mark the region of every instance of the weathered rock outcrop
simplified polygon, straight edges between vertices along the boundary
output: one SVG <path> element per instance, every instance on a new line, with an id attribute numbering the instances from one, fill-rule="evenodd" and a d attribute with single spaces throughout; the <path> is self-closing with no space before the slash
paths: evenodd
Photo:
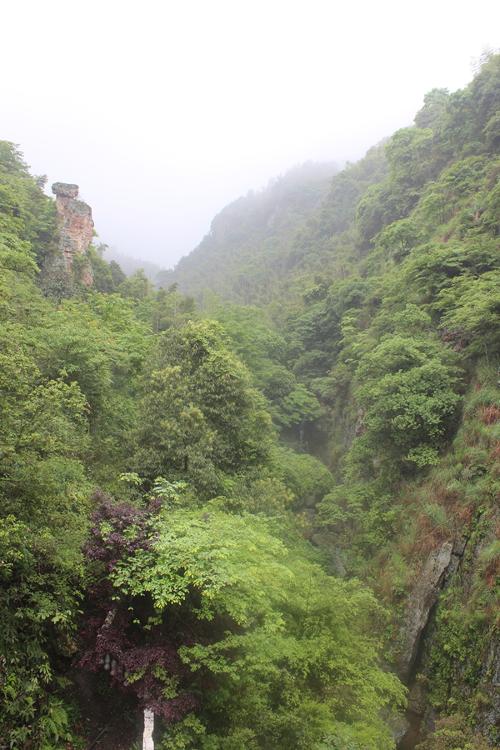
<path id="1" fill-rule="evenodd" d="M 448 641 L 447 635 L 442 635 L 442 628 L 447 626 L 449 618 L 439 619 L 442 606 L 449 612 L 457 611 L 478 594 L 475 590 L 482 575 L 482 554 L 495 539 L 500 519 L 499 514 L 486 515 L 481 510 L 474 519 L 470 528 L 462 530 L 462 534 L 452 542 L 445 542 L 428 556 L 407 603 L 401 634 L 402 640 L 399 663 L 399 674 L 409 687 L 407 716 L 408 730 L 398 741 L 398 750 L 413 750 L 421 740 L 433 734 L 438 720 L 448 715 L 456 707 L 457 720 L 463 720 L 467 711 L 463 704 L 469 702 L 472 707 L 468 720 L 472 720 L 474 730 L 496 747 L 500 736 L 500 646 L 497 627 L 491 625 L 477 636 L 469 629 L 463 630 L 462 651 L 451 650 L 448 669 L 440 679 L 448 680 L 449 697 L 453 700 L 452 706 L 434 705 L 429 701 L 429 689 L 433 683 L 435 690 L 437 678 L 435 656 Z M 447 590 L 448 598 L 443 605 L 442 591 Z M 483 627 L 485 623 L 477 622 L 474 627 Z M 463 701 L 457 703 L 457 690 Z"/>
<path id="2" fill-rule="evenodd" d="M 86 252 L 92 240 L 94 226 L 91 207 L 83 201 L 78 200 L 79 185 L 56 182 L 52 186 L 52 191 L 56 196 L 56 206 L 58 218 L 60 248 L 67 270 L 71 270 L 74 258 Z M 92 285 L 92 275 L 91 270 L 89 266 L 82 270 L 82 281 L 87 285 Z"/>
<path id="3" fill-rule="evenodd" d="M 399 673 L 403 680 L 408 680 L 417 655 L 422 634 L 429 620 L 430 613 L 438 599 L 445 575 L 450 565 L 453 551 L 453 545 L 451 541 L 447 541 L 437 549 L 431 552 L 425 563 L 423 570 L 409 599 L 409 603 L 405 620 L 403 646 L 399 666 Z"/>

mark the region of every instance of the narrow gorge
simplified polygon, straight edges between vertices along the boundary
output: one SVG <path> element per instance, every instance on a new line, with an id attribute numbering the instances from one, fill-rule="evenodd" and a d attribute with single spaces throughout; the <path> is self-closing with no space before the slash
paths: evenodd
<path id="1" fill-rule="evenodd" d="M 494 750 L 500 743 L 500 656 L 498 632 L 500 441 L 500 54 L 487 54 L 469 85 L 460 90 L 431 89 L 412 125 L 397 130 L 354 163 L 305 163 L 223 208 L 198 248 L 152 280 L 140 269 L 127 276 L 96 237 L 92 212 L 74 183 L 55 182 L 48 196 L 44 179 L 32 175 L 17 145 L 0 140 L 0 750 L 188 750 Z"/>

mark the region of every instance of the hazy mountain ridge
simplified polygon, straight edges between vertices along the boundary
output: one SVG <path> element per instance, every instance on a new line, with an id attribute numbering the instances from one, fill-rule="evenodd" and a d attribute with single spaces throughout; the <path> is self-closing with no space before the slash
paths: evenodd
<path id="1" fill-rule="evenodd" d="M 320 205 L 329 188 L 330 179 L 339 168 L 333 163 L 307 163 L 289 170 L 286 174 L 271 181 L 265 189 L 257 192 L 251 192 L 228 205 L 214 218 L 209 233 L 195 250 L 179 262 L 172 272 L 162 275 L 162 284 L 178 283 L 181 291 L 202 302 L 204 290 L 209 289 L 224 298 L 250 304 L 257 299 L 267 300 L 275 281 L 281 274 L 286 263 L 287 253 L 291 251 L 294 234 L 302 224 Z"/>
<path id="2" fill-rule="evenodd" d="M 206 308 L 201 311 L 170 282 L 158 291 L 139 271 L 128 278 L 92 246 L 61 269 L 55 206 L 32 177 L 13 143 L 0 142 L 0 608 L 0 748 L 16 750 L 69 747 L 132 750 L 145 727 L 155 726 L 154 743 L 162 750 L 493 750 L 500 738 L 498 606 L 499 549 L 500 167 L 500 55 L 490 56 L 466 90 L 429 92 L 413 127 L 403 128 L 338 175 L 304 179 L 303 168 L 228 207 L 214 220 L 212 233 L 185 262 L 186 278 Z M 410 703 L 403 721 L 405 690 Z"/>
<path id="3" fill-rule="evenodd" d="M 150 261 L 147 261 L 125 254 L 114 248 L 104 246 L 102 253 L 104 258 L 107 262 L 114 261 L 119 264 L 124 273 L 128 276 L 138 271 L 143 270 L 146 276 L 152 283 L 156 283 L 158 274 L 163 273 L 164 269 L 159 265 Z"/>
<path id="4" fill-rule="evenodd" d="M 420 747 L 444 749 L 453 735 L 465 747 L 487 747 L 468 727 L 476 728 L 495 746 L 499 736 L 500 709 L 496 695 L 500 653 L 497 625 L 492 614 L 498 570 L 498 530 L 497 377 L 500 319 L 499 235 L 500 56 L 490 56 L 467 89 L 451 93 L 437 88 L 429 92 L 413 126 L 401 130 L 333 177 L 324 199 L 289 232 L 274 232 L 271 245 L 264 239 L 252 257 L 245 233 L 251 227 L 249 205 L 242 201 L 222 212 L 212 235 L 173 272 L 181 287 L 203 299 L 203 289 L 230 302 L 256 305 L 267 320 L 274 320 L 286 350 L 288 367 L 320 402 L 324 416 L 302 424 L 312 448 L 325 458 L 339 486 L 318 505 L 318 543 L 347 568 L 370 580 L 394 611 L 395 657 L 410 688 L 410 726 L 399 747 L 412 748 L 434 727 L 437 732 Z M 219 314 L 242 356 L 241 319 L 246 313 L 224 312 L 223 302 Z M 441 403 L 431 420 L 441 423 L 440 438 L 422 432 L 429 397 Z M 228 230 L 223 218 L 237 215 L 241 212 L 233 233 Z M 435 366 L 437 379 L 417 384 Z M 389 436 L 400 419 L 407 429 Z M 484 472 L 484 481 L 469 478 L 474 471 Z M 483 469 L 465 469 L 476 465 L 481 454 Z M 449 379 L 445 391 L 438 370 Z"/>

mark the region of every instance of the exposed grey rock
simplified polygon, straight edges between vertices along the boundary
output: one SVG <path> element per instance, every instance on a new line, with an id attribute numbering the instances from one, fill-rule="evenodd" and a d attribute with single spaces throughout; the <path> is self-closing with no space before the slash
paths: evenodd
<path id="1" fill-rule="evenodd" d="M 454 541 L 453 548 L 453 554 L 462 557 L 465 551 L 467 544 L 469 540 L 468 537 L 459 537 Z"/>
<path id="2" fill-rule="evenodd" d="M 79 190 L 79 186 L 75 184 L 71 184 L 59 182 L 57 182 L 52 185 L 52 192 L 57 196 L 58 196 L 76 199 L 78 196 Z"/>
<path id="3" fill-rule="evenodd" d="M 417 655 L 422 634 L 428 622 L 431 611 L 436 602 L 445 579 L 446 574 L 452 560 L 453 543 L 447 540 L 437 549 L 430 553 L 416 584 L 409 598 L 407 611 L 403 628 L 403 645 L 399 662 L 399 674 L 403 680 L 407 680 L 410 674 Z"/>
<path id="4" fill-rule="evenodd" d="M 393 738 L 396 744 L 400 742 L 407 733 L 409 729 L 410 725 L 408 720 L 402 715 L 398 715 L 395 719 L 389 720 L 389 726 L 391 730 Z"/>

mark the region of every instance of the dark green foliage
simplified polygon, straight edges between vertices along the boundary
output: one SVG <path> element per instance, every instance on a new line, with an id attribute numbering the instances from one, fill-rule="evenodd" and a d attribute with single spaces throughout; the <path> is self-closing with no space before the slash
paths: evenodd
<path id="1" fill-rule="evenodd" d="M 96 247 L 90 246 L 88 253 L 88 258 L 92 272 L 93 286 L 97 291 L 107 293 L 116 292 L 120 286 L 126 281 L 126 276 L 116 261 L 112 261 L 108 263 L 102 259 L 103 252 L 107 249 L 105 245 Z"/>
<path id="2" fill-rule="evenodd" d="M 435 733 L 422 741 L 426 750 L 484 749 L 499 740 L 488 725 L 498 552 L 495 531 L 498 491 L 498 416 L 500 176 L 498 123 L 500 56 L 488 58 L 470 85 L 461 92 L 430 91 L 412 127 L 402 129 L 331 179 L 334 168 L 303 167 L 223 210 L 199 248 L 156 291 L 141 270 L 126 279 L 117 264 L 104 262 L 100 247 L 88 250 L 95 286 L 88 290 L 58 259 L 54 208 L 12 144 L 0 143 L 0 694 L 0 748 L 59 748 L 77 742 L 70 664 L 84 661 L 76 635 L 79 608 L 88 624 L 96 607 L 104 619 L 113 607 L 120 611 L 128 644 L 122 667 L 155 647 L 162 663 L 132 670 L 138 707 L 146 704 L 145 684 L 163 688 L 158 705 L 194 694 L 158 728 L 162 750 L 258 750 L 266 748 L 386 750 L 394 745 L 385 720 L 403 697 L 397 680 L 377 665 L 382 651 L 389 662 L 398 648 L 397 625 L 429 554 L 449 539 L 465 545 L 433 616 L 421 662 L 420 685 L 439 717 Z M 118 505 L 101 491 L 92 534 L 109 557 L 82 553 L 95 486 L 129 501 Z M 391 606 L 391 624 L 362 583 L 336 580 L 321 568 L 324 562 L 341 575 L 361 577 Z M 175 284 L 193 293 L 218 322 L 203 319 Z M 110 688 L 95 649 L 93 664 L 106 702 Z M 168 655 L 174 654 L 179 673 L 168 673 Z M 103 604 L 95 581 L 110 595 Z"/>
<path id="3" fill-rule="evenodd" d="M 314 489 L 308 457 L 283 455 L 284 479 L 309 507 L 318 506 L 314 524 L 323 526 L 323 537 L 350 570 L 371 579 L 399 614 L 414 569 L 444 540 L 474 526 L 472 505 L 483 504 L 488 533 L 492 533 L 497 451 L 484 431 L 497 425 L 499 332 L 500 185 L 498 112 L 500 107 L 500 55 L 487 56 L 469 87 L 455 93 L 436 88 L 427 95 L 413 127 L 404 128 L 333 178 L 328 195 L 296 232 L 291 246 L 285 235 L 266 258 L 265 293 L 256 296 L 257 269 L 241 262 L 242 236 L 232 235 L 234 267 L 227 273 L 227 257 L 215 270 L 216 283 L 207 278 L 206 287 L 241 303 L 249 292 L 262 310 L 246 314 L 256 338 L 243 333 L 243 311 L 227 313 L 229 332 L 260 387 L 271 394 L 273 409 L 292 380 L 282 369 L 274 374 L 268 360 L 275 359 L 317 398 L 322 408 L 306 429 L 316 431 L 313 447 L 332 469 L 335 485 Z M 446 600 L 436 622 L 438 637 L 436 671 L 429 677 L 438 691 L 447 683 L 438 673 L 451 673 L 458 697 L 467 681 L 465 662 L 474 666 L 479 644 L 492 642 L 491 600 L 485 596 L 449 615 Z M 473 381 L 480 394 L 485 389 L 475 379 L 483 367 L 491 373 L 491 397 L 469 423 L 461 411 L 463 394 Z M 445 747 L 452 736 L 465 747 L 483 747 L 471 730 L 449 726 L 440 728 L 428 747 Z M 476 682 L 466 694 L 479 714 L 480 690 Z M 484 563 L 491 577 L 498 555 L 491 546 L 492 562 Z M 279 261 L 282 269 L 279 282 L 268 270 Z M 198 249 L 195 262 L 201 268 L 204 262 L 205 245 Z M 220 246 L 210 245 L 211 260 L 218 263 Z M 454 714 L 454 705 L 440 702 L 439 711 Z M 275 342 L 262 321 L 276 325 Z M 183 265 L 183 283 L 190 284 L 188 263 Z M 241 289 L 231 282 L 241 272 Z M 242 227 L 246 207 L 240 203 Z"/>
<path id="4" fill-rule="evenodd" d="M 219 511 L 215 502 L 195 511 L 183 508 L 181 496 L 169 501 L 151 523 L 149 537 L 136 547 L 133 535 L 139 533 L 137 523 L 126 537 L 136 551 L 116 560 L 109 576 L 116 596 L 130 607 L 147 634 L 153 622 L 162 630 L 164 643 L 174 642 L 180 621 L 185 625 L 189 641 L 177 650 L 188 670 L 188 675 L 174 680 L 172 675 L 162 675 L 171 697 L 181 694 L 187 683 L 192 694 L 199 696 L 198 720 L 193 716 L 173 727 L 167 723 L 163 748 L 176 747 L 176 741 L 193 748 L 300 748 L 311 750 L 323 747 L 322 741 L 352 743 L 352 747 L 379 750 L 392 746 L 391 736 L 380 717 L 382 707 L 390 711 L 403 700 L 403 692 L 395 677 L 377 668 L 378 640 L 369 630 L 382 614 L 370 594 L 355 582 L 343 583 L 326 575 L 319 566 L 308 559 L 297 536 L 285 544 L 273 535 L 270 521 L 250 515 L 236 516 Z M 111 524 L 101 523 L 103 542 L 116 537 Z M 193 744 L 188 739 L 197 728 Z"/>
<path id="5" fill-rule="evenodd" d="M 450 430 L 459 400 L 456 390 L 457 380 L 451 355 L 429 340 L 394 335 L 384 339 L 368 354 L 363 357 L 356 372 L 356 380 L 360 385 L 357 391 L 357 399 L 363 411 L 363 435 L 359 440 L 366 452 L 367 447 L 372 457 L 383 456 L 385 461 L 392 460 L 411 462 L 420 467 L 437 462 L 439 449 Z M 355 443 L 354 450 L 359 454 L 359 448 Z"/>
<path id="6" fill-rule="evenodd" d="M 370 149 L 364 158 L 355 164 L 350 164 L 332 180 L 329 192 L 321 207 L 321 219 L 317 232 L 328 237 L 333 234 L 345 232 L 350 226 L 355 217 L 355 210 L 358 201 L 368 186 L 383 179 L 387 173 L 388 169 L 384 146 L 380 145 Z"/>
<path id="7" fill-rule="evenodd" d="M 222 331 L 216 323 L 192 322 L 179 329 L 173 329 L 163 334 L 145 382 L 139 417 L 140 427 L 136 437 L 137 449 L 133 463 L 135 470 L 151 479 L 159 475 L 191 478 L 199 491 L 216 494 L 221 488 L 224 475 L 265 462 L 272 435 L 269 417 L 265 411 L 263 400 L 251 385 L 249 374 L 236 358 L 225 348 Z"/>
<path id="8" fill-rule="evenodd" d="M 260 310 L 250 307 L 226 305 L 218 305 L 212 314 L 220 320 L 229 336 L 231 345 L 235 352 L 248 367 L 255 380 L 255 384 L 268 400 L 270 413 L 278 427 L 284 428 L 297 438 L 297 433 L 307 423 L 314 421 L 320 414 L 320 405 L 310 390 L 296 378 L 287 366 L 290 356 L 285 339 L 277 331 L 273 330 L 271 322 L 267 321 Z"/>
<path id="9" fill-rule="evenodd" d="M 15 144 L 0 140 L 0 230 L 3 240 L 6 235 L 28 243 L 35 259 L 41 265 L 56 251 L 56 224 L 55 205 L 43 193 L 41 188 L 45 183 L 45 178 L 32 178 Z"/>

